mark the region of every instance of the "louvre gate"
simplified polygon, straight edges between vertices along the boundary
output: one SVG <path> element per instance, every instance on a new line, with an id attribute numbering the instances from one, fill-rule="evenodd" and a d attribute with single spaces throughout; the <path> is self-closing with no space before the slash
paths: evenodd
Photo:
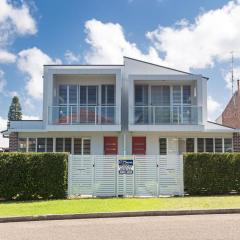
<path id="1" fill-rule="evenodd" d="M 118 159 L 124 158 L 123 156 L 101 155 L 69 155 L 68 184 L 68 195 L 71 196 L 77 195 L 86 196 L 147 196 L 174 195 L 183 195 L 184 191 L 183 184 L 183 159 L 181 155 L 172 154 L 164 156 L 155 155 L 133 156 L 128 156 L 127 159 L 133 159 L 133 174 L 120 174 L 118 170 Z"/>

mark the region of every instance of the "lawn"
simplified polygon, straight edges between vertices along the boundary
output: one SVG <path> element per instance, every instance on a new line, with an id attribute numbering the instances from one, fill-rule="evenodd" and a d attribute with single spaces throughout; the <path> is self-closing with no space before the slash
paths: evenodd
<path id="1" fill-rule="evenodd" d="M 218 196 L 214 197 L 187 197 L 179 198 L 181 197 L 171 198 L 117 198 L 95 199 L 86 199 L 64 200 L 37 201 L 21 202 L 4 202 L 0 203 L 0 216 L 10 216 L 33 215 L 56 214 L 79 213 L 109 212 L 128 211 L 160 210 L 183 209 L 193 209 L 236 208 L 240 208 L 240 196 Z"/>

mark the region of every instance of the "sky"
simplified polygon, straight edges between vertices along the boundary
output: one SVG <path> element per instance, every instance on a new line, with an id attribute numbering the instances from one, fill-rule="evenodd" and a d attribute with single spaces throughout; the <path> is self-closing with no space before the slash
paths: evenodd
<path id="1" fill-rule="evenodd" d="M 215 120 L 224 108 L 232 94 L 231 75 L 231 54 L 233 50 L 234 60 L 234 89 L 236 89 L 236 81 L 240 76 L 240 0 L 227 1 L 223 0 L 126 0 L 88 0 L 84 1 L 74 0 L 25 0 L 0 0 L 0 131 L 6 129 L 7 114 L 12 97 L 17 95 L 20 99 L 24 119 L 42 119 L 42 84 L 43 64 L 122 64 L 124 55 L 130 57 L 202 75 L 209 77 L 208 86 L 208 116 L 209 120 Z M 7 146 L 7 139 L 2 139 L 0 135 L 0 146 Z"/>

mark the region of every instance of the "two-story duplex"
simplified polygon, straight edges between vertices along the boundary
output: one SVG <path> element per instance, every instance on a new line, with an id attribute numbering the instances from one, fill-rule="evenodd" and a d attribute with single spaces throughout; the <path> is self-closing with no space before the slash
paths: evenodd
<path id="1" fill-rule="evenodd" d="M 11 121 L 9 129 L 3 133 L 10 138 L 10 151 L 45 152 L 68 152 L 72 154 L 85 155 L 178 155 L 184 152 L 225 152 L 234 150 L 233 134 L 235 129 L 207 121 L 207 86 L 208 78 L 201 75 L 197 75 L 125 57 L 123 65 L 44 65 L 43 102 L 43 119 L 36 121 Z"/>

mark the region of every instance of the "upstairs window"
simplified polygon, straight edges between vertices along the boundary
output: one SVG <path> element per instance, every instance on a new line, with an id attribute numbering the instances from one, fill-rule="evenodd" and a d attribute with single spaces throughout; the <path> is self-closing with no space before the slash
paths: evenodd
<path id="1" fill-rule="evenodd" d="M 191 104 L 191 86 L 190 86 L 186 85 L 188 86 L 183 86 L 183 104 Z"/>
<path id="2" fill-rule="evenodd" d="M 102 85 L 101 88 L 101 99 L 102 105 L 114 105 L 115 103 L 115 89 L 114 85 Z"/>
<path id="3" fill-rule="evenodd" d="M 135 85 L 135 105 L 138 106 L 147 106 L 148 104 L 148 86 L 146 85 Z"/>
<path id="4" fill-rule="evenodd" d="M 60 85 L 59 88 L 59 101 L 58 99 L 59 104 L 67 104 L 68 92 L 67 94 L 68 90 L 67 91 L 68 87 L 67 85 Z"/>

